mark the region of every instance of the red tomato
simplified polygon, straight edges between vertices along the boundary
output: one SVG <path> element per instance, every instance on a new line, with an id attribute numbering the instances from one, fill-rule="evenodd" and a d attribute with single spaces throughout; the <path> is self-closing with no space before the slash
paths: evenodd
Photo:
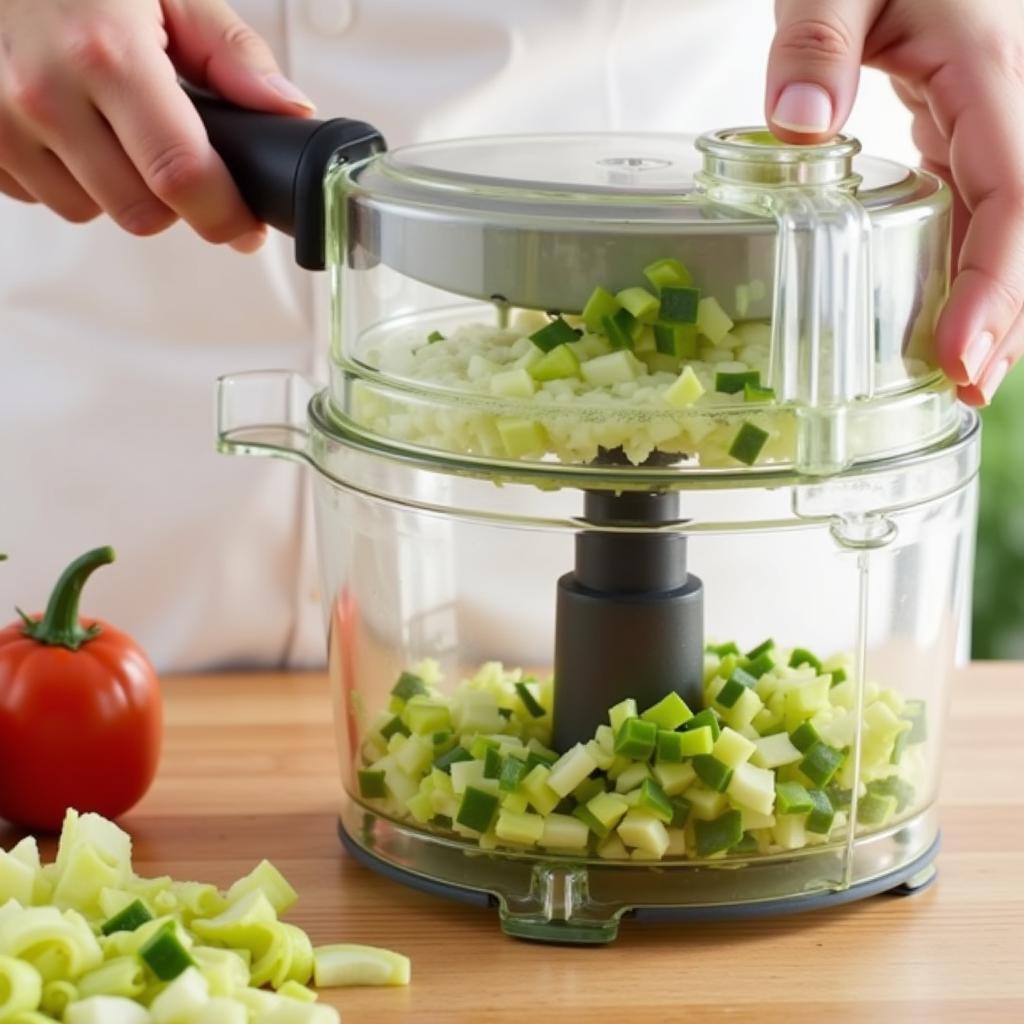
<path id="1" fill-rule="evenodd" d="M 83 582 L 94 569 L 114 560 L 111 548 L 98 548 L 77 559 L 60 578 L 43 617 L 27 617 L 0 630 L 0 815 L 22 826 L 46 830 L 58 830 L 68 807 L 116 818 L 138 802 L 150 786 L 156 772 L 161 744 L 162 709 L 158 679 L 146 655 L 127 635 L 100 620 L 78 618 L 78 600 Z"/>

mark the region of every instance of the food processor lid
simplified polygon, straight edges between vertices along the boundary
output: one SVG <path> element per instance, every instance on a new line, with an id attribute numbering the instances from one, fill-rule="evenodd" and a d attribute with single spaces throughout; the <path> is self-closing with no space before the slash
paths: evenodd
<path id="1" fill-rule="evenodd" d="M 904 207 L 935 194 L 941 186 L 935 177 L 889 160 L 859 155 L 859 142 L 843 136 L 821 146 L 794 146 L 779 142 L 763 128 L 740 128 L 708 133 L 695 142 L 692 136 L 645 133 L 502 136 L 462 139 L 402 147 L 353 168 L 348 174 L 355 191 L 385 204 L 392 202 L 432 208 L 440 215 L 469 212 L 538 217 L 590 217 L 599 221 L 642 221 L 670 219 L 676 227 L 706 222 L 710 216 L 763 227 L 763 219 L 746 210 L 709 210 L 702 177 L 760 186 L 842 184 L 855 191 L 859 202 L 870 211 Z"/>

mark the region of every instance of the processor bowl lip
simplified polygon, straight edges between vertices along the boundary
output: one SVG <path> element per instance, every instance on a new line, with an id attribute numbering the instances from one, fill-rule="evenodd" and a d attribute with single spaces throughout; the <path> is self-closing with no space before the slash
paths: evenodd
<path id="1" fill-rule="evenodd" d="M 624 466 L 614 467 L 495 459 L 420 447 L 362 430 L 355 421 L 332 412 L 331 394 L 326 388 L 313 396 L 308 405 L 308 418 L 311 430 L 309 461 L 316 470 L 345 487 L 350 483 L 333 475 L 315 450 L 314 441 L 317 437 L 403 465 L 450 475 L 491 480 L 495 482 L 537 485 L 550 489 L 677 490 L 760 488 L 819 485 L 828 481 L 866 479 L 879 473 L 920 466 L 924 462 L 943 458 L 974 445 L 980 434 L 980 418 L 975 410 L 960 403 L 957 430 L 944 438 L 911 451 L 856 462 L 840 472 L 821 477 L 800 472 L 788 464 L 745 468 L 683 469 Z M 978 471 L 975 463 L 970 476 Z"/>

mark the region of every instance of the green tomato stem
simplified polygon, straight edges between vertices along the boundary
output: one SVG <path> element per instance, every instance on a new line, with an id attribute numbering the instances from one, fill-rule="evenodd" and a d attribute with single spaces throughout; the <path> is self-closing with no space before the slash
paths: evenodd
<path id="1" fill-rule="evenodd" d="M 82 588 L 94 570 L 115 560 L 115 552 L 110 546 L 90 550 L 72 562 L 60 576 L 50 596 L 45 612 L 40 619 L 32 619 L 18 608 L 18 612 L 24 623 L 24 634 L 45 645 L 62 646 L 74 651 L 96 636 L 102 630 L 98 624 L 84 629 L 79 620 L 79 606 Z"/>

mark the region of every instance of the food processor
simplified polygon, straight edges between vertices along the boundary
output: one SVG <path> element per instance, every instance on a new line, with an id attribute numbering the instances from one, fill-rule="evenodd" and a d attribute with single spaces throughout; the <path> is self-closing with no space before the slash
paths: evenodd
<path id="1" fill-rule="evenodd" d="M 939 838 L 936 803 L 948 690 L 966 647 L 980 428 L 936 366 L 932 330 L 949 282 L 950 193 L 934 175 L 861 154 L 852 137 L 804 148 L 782 144 L 761 127 L 716 131 L 700 136 L 601 134 L 473 138 L 386 150 L 377 132 L 361 122 L 292 120 L 239 111 L 196 96 L 210 135 L 257 215 L 295 236 L 298 262 L 330 274 L 333 301 L 328 382 L 274 370 L 223 377 L 217 394 L 221 451 L 290 458 L 312 469 L 341 779 L 339 835 L 352 856 L 404 884 L 495 909 L 510 936 L 571 943 L 610 942 L 623 919 L 705 919 L 809 910 L 887 891 L 914 892 L 932 879 Z"/>

